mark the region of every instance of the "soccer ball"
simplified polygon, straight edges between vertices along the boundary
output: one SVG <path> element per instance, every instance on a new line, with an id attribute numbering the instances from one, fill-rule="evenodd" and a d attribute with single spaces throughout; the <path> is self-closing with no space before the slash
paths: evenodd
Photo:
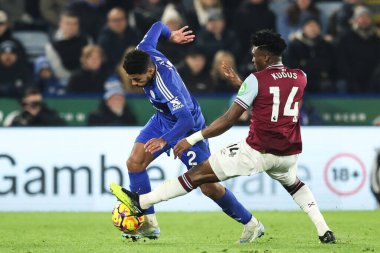
<path id="1" fill-rule="evenodd" d="M 138 217 L 132 214 L 131 213 L 130 209 L 124 204 L 119 202 L 120 203 L 117 203 L 112 213 L 112 219 L 113 223 L 120 231 L 125 232 L 131 232 L 136 230 L 140 228 L 142 225 L 144 221 L 144 216 L 140 216 Z"/>

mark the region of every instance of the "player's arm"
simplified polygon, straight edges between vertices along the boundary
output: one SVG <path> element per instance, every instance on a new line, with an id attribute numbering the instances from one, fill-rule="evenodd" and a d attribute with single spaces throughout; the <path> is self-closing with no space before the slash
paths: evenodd
<path id="1" fill-rule="evenodd" d="M 148 141 L 144 146 L 146 152 L 154 153 L 160 150 L 165 147 L 168 143 L 173 143 L 186 133 L 188 132 L 194 127 L 195 123 L 190 111 L 188 109 L 184 109 L 174 114 L 175 118 L 177 119 L 175 124 L 172 129 L 159 138 L 154 138 Z"/>
<path id="2" fill-rule="evenodd" d="M 177 74 L 173 71 L 162 72 L 158 71 L 157 74 L 158 79 L 160 80 L 159 85 L 162 91 L 162 102 L 165 101 L 171 113 L 176 119 L 176 121 L 172 129 L 171 129 L 159 138 L 155 138 L 150 140 L 144 145 L 146 152 L 154 153 L 161 149 L 169 143 L 174 143 L 191 130 L 194 126 L 195 122 L 190 110 L 186 105 L 185 100 L 182 95 L 176 87 L 178 87 L 183 84 L 176 82 L 181 82 L 179 78 L 175 78 L 172 76 Z"/>
<path id="3" fill-rule="evenodd" d="M 249 107 L 253 102 L 257 95 L 258 91 L 258 83 L 256 77 L 252 74 L 245 79 L 242 85 L 234 102 L 226 112 L 222 116 L 218 118 L 207 127 L 193 134 L 177 143 L 173 150 L 175 157 L 180 157 L 184 151 L 188 149 L 196 143 L 202 140 L 220 135 L 225 132 L 229 129 L 236 123 L 239 118 Z"/>
<path id="4" fill-rule="evenodd" d="M 175 43 L 182 44 L 188 43 L 193 41 L 195 36 L 196 35 L 193 35 L 191 30 L 189 31 L 184 31 L 189 27 L 187 26 L 183 27 L 180 29 L 175 31 L 171 31 L 165 24 L 160 21 L 154 23 L 150 29 L 146 34 L 143 39 L 139 44 L 137 47 L 138 49 L 147 50 L 152 49 L 156 49 L 157 44 L 158 40 L 161 36 Z"/>

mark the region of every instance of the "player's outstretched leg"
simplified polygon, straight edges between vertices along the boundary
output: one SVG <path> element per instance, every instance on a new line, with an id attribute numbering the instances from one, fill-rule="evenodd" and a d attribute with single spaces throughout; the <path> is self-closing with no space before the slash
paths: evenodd
<path id="1" fill-rule="evenodd" d="M 296 183 L 291 186 L 284 186 L 285 188 L 304 212 L 308 214 L 309 218 L 311 219 L 315 226 L 317 230 L 319 238 L 322 243 L 336 243 L 336 239 L 334 233 L 330 229 L 326 223 L 324 218 L 320 211 L 316 201 L 313 195 L 308 186 L 298 179 L 297 179 Z"/>
<path id="2" fill-rule="evenodd" d="M 143 141 L 146 139 L 143 135 L 140 143 L 139 141 L 140 135 L 135 143 L 129 158 L 128 157 L 127 165 L 130 184 L 129 186 L 132 192 L 136 192 L 140 194 L 144 194 L 150 192 L 151 188 L 150 181 L 146 168 L 155 158 L 154 156 L 149 153 L 145 152 Z M 144 215 L 145 222 L 144 222 L 143 226 L 133 233 L 126 234 L 126 236 L 129 236 L 133 239 L 140 239 L 144 237 L 151 239 L 156 239 L 160 236 L 160 231 L 155 212 L 153 205 L 147 210 L 145 210 Z M 139 237 L 136 236 L 138 233 Z"/>
<path id="3" fill-rule="evenodd" d="M 138 197 L 134 194 L 128 194 L 129 199 L 128 203 L 133 203 L 133 210 L 145 210 L 154 205 L 155 204 L 180 196 L 185 195 L 197 187 L 205 183 L 214 183 L 220 181 L 212 170 L 208 162 L 204 163 L 196 166 L 177 178 L 168 180 L 163 183 L 154 189 L 152 192 L 138 196 Z M 250 219 L 244 226 L 244 230 L 240 241 L 241 243 L 250 242 L 264 234 L 264 228 L 258 220 L 250 215 Z"/>

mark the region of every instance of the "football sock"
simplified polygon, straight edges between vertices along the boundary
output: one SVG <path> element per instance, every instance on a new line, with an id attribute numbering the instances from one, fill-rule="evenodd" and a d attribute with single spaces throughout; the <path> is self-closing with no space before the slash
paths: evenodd
<path id="1" fill-rule="evenodd" d="M 315 225 L 317 230 L 318 235 L 321 236 L 328 230 L 330 230 L 323 217 L 319 209 L 316 201 L 312 193 L 308 187 L 309 186 L 305 185 L 301 182 L 302 186 L 298 188 L 298 190 L 292 194 L 292 196 L 294 200 L 300 207 L 303 211 L 307 213 L 309 217 Z"/>
<path id="2" fill-rule="evenodd" d="M 149 178 L 148 174 L 146 170 L 145 170 L 141 172 L 129 172 L 130 186 L 130 190 L 139 194 L 143 194 L 147 193 L 151 191 L 151 187 Z M 144 214 L 154 214 L 155 212 L 154 207 L 152 206 L 146 210 Z"/>
<path id="3" fill-rule="evenodd" d="M 185 189 L 183 185 L 180 182 L 180 177 L 182 181 L 183 175 L 178 178 L 167 180 L 161 184 L 152 191 L 149 193 L 140 195 L 139 199 L 139 203 L 142 209 L 150 208 L 153 205 L 160 202 L 169 200 L 170 199 L 180 196 L 184 195 L 191 191 L 192 190 L 187 190 L 192 185 L 186 185 L 187 189 Z"/>
<path id="4" fill-rule="evenodd" d="M 217 203 L 227 215 L 239 222 L 243 224 L 247 224 L 251 219 L 253 215 L 237 200 L 233 193 L 226 188 L 225 193 L 221 199 L 215 200 L 215 203 Z"/>

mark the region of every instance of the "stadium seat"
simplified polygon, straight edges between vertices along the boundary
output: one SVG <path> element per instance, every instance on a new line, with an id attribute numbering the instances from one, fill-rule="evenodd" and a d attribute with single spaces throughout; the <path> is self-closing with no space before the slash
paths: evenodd
<path id="1" fill-rule="evenodd" d="M 22 43 L 26 50 L 26 52 L 28 56 L 28 60 L 32 62 L 33 61 L 38 57 L 45 54 L 45 45 L 49 42 L 49 38 L 48 34 L 42 31 L 17 30 L 13 32 L 14 37 L 16 37 Z"/>

